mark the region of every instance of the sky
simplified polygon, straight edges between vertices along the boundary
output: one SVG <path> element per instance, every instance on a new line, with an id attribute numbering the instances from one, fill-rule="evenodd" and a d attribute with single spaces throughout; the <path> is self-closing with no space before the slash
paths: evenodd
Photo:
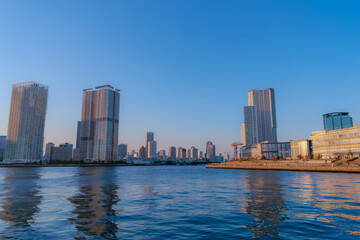
<path id="1" fill-rule="evenodd" d="M 45 131 L 45 142 L 61 143 L 66 142 L 75 143 L 77 122 L 81 117 L 82 89 L 108 84 L 121 89 L 119 143 L 127 143 L 129 150 L 138 150 L 145 142 L 146 131 L 154 131 L 159 150 L 173 146 L 189 148 L 194 145 L 204 151 L 206 141 L 211 140 L 216 146 L 218 152 L 232 152 L 231 143 L 240 140 L 240 126 L 243 121 L 243 108 L 247 103 L 247 90 L 274 88 L 276 105 L 279 141 L 285 141 L 308 138 L 312 131 L 322 130 L 322 113 L 341 111 L 349 111 L 356 125 L 360 122 L 359 96 L 360 86 L 360 1 L 276 1 L 244 0 L 240 1 L 158 0 L 98 1 L 80 0 L 44 1 L 1 0 L 0 6 L 0 134 L 6 136 L 12 84 L 27 81 L 34 81 L 50 86 Z"/>

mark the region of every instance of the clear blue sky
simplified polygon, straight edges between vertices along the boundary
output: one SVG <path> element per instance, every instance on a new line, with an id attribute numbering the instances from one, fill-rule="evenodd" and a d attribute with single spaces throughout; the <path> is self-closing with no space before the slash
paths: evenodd
<path id="1" fill-rule="evenodd" d="M 240 140 L 240 125 L 243 120 L 243 106 L 247 104 L 247 90 L 254 89 L 275 88 L 279 140 L 308 138 L 312 131 L 322 130 L 322 113 L 337 111 L 350 111 L 356 125 L 360 120 L 359 96 L 360 90 L 360 1 L 205 1 L 169 0 L 161 1 L 62 1 L 25 1 L 1 0 L 0 5 L 0 134 L 6 135 L 12 83 L 33 80 L 49 86 L 48 112 L 46 121 L 45 140 L 60 143 L 67 141 L 75 143 L 76 123 L 81 117 L 82 89 L 104 84 L 109 84 L 121 89 L 120 143 L 129 143 L 129 149 L 138 149 L 145 141 L 145 131 L 154 131 L 160 149 L 167 149 L 169 145 L 189 147 L 194 145 L 204 150 L 206 140 L 212 140 L 216 144 L 218 152 L 231 151 L 230 143 Z"/>

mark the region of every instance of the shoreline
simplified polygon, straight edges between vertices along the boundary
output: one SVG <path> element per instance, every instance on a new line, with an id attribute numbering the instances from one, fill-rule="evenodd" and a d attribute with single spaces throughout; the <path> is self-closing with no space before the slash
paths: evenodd
<path id="1" fill-rule="evenodd" d="M 231 169 L 254 170 L 264 170 L 287 171 L 293 171 L 316 172 L 327 172 L 350 173 L 360 173 L 360 166 L 350 165 L 349 166 L 343 165 L 339 166 L 332 163 L 325 163 L 322 161 L 318 163 L 295 162 L 293 161 L 276 161 L 261 160 L 257 161 L 237 161 L 225 163 L 213 164 L 208 164 L 204 167 L 211 169 Z"/>

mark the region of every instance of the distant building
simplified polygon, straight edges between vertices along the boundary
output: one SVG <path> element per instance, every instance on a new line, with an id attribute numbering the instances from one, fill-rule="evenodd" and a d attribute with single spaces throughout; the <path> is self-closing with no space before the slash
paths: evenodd
<path id="1" fill-rule="evenodd" d="M 124 160 L 126 158 L 127 154 L 127 144 L 119 144 L 118 147 L 118 152 L 119 160 Z"/>
<path id="2" fill-rule="evenodd" d="M 277 128 L 276 117 L 275 98 L 274 89 L 271 88 L 263 90 L 248 90 L 248 105 L 244 109 L 244 116 L 245 122 L 243 127 L 242 125 L 242 141 L 245 140 L 245 145 L 250 145 L 266 141 L 277 142 Z"/>
<path id="3" fill-rule="evenodd" d="M 184 159 L 188 158 L 186 156 L 187 150 L 184 148 L 182 148 L 181 158 Z"/>
<path id="4" fill-rule="evenodd" d="M 50 159 L 51 151 L 52 147 L 55 147 L 54 143 L 50 142 L 46 144 L 44 157 L 45 159 L 45 160 L 49 161 Z"/>
<path id="5" fill-rule="evenodd" d="M 203 152 L 202 151 L 198 151 L 198 157 L 196 158 L 200 159 L 203 159 Z"/>
<path id="6" fill-rule="evenodd" d="M 80 157 L 80 149 L 79 148 L 75 148 L 73 151 L 73 160 L 76 161 L 80 161 L 81 160 Z"/>
<path id="7" fill-rule="evenodd" d="M 145 159 L 146 157 L 146 150 L 144 146 L 141 146 L 139 150 L 139 156 L 140 158 Z"/>
<path id="8" fill-rule="evenodd" d="M 166 158 L 166 151 L 164 150 L 160 150 L 159 153 L 160 158 L 162 159 Z"/>
<path id="9" fill-rule="evenodd" d="M 80 147 L 81 134 L 80 136 L 81 132 L 81 121 L 78 121 L 77 124 L 77 133 L 76 140 L 76 144 L 75 148 L 79 149 Z"/>
<path id="10" fill-rule="evenodd" d="M 291 152 L 290 143 L 288 142 L 272 142 L 266 141 L 264 142 L 252 145 L 248 145 L 241 148 L 241 154 L 242 158 L 250 159 L 263 159 L 261 158 L 269 159 L 281 157 L 281 158 L 285 159 L 291 156 Z"/>
<path id="11" fill-rule="evenodd" d="M 216 153 L 215 149 L 215 145 L 210 141 L 209 141 L 207 142 L 206 143 L 206 152 L 207 156 L 209 159 L 210 160 L 215 160 Z"/>
<path id="12" fill-rule="evenodd" d="M 323 117 L 324 130 L 328 131 L 347 128 L 353 127 L 353 124 L 352 117 L 350 117 L 348 112 L 336 112 L 332 113 L 324 114 Z"/>
<path id="13" fill-rule="evenodd" d="M 226 162 L 230 161 L 230 157 L 231 158 L 229 153 L 225 153 L 224 156 L 224 161 Z"/>
<path id="14" fill-rule="evenodd" d="M 243 123 L 242 122 L 240 131 L 241 133 L 241 144 L 242 142 L 245 146 L 246 144 L 246 135 L 245 131 L 246 133 L 245 128 L 245 123 Z"/>
<path id="15" fill-rule="evenodd" d="M 294 158 L 298 158 L 298 156 L 305 157 L 309 157 L 312 153 L 312 145 L 311 141 L 307 139 L 302 139 L 304 140 L 298 140 L 290 141 L 291 151 L 291 157 Z"/>
<path id="16" fill-rule="evenodd" d="M 44 137 L 45 115 L 46 115 L 48 95 L 48 87 L 44 85 L 34 82 L 26 82 L 12 85 L 12 92 L 8 127 L 7 140 L 4 155 L 4 161 L 13 163 L 18 162 L 39 162 L 42 157 Z"/>
<path id="17" fill-rule="evenodd" d="M 360 126 L 355 126 L 357 127 L 345 128 L 336 130 L 328 131 L 324 130 L 322 131 L 312 132 L 310 139 L 312 143 L 313 154 L 315 158 L 319 155 L 323 158 L 329 158 L 336 157 L 340 155 L 352 153 L 353 154 L 360 155 Z"/>
<path id="18" fill-rule="evenodd" d="M 147 132 L 146 135 L 145 147 L 146 153 L 146 157 L 149 158 L 148 153 L 148 144 L 150 141 L 154 141 L 154 132 Z"/>
<path id="19" fill-rule="evenodd" d="M 177 158 L 180 159 L 181 159 L 182 153 L 182 149 L 184 148 L 180 147 L 177 149 L 178 154 L 177 152 Z"/>
<path id="20" fill-rule="evenodd" d="M 96 89 L 84 89 L 83 96 L 81 130 L 80 152 L 81 158 L 87 162 L 100 161 L 112 161 L 116 160 L 118 143 L 119 113 L 120 90 L 116 89 L 109 85 L 105 85 L 94 88 Z"/>
<path id="21" fill-rule="evenodd" d="M 149 141 L 147 147 L 148 152 L 147 153 L 147 158 L 155 158 L 157 151 L 157 142 L 153 140 L 151 141 Z"/>
<path id="22" fill-rule="evenodd" d="M 193 146 L 192 146 L 190 150 L 190 159 L 198 159 L 198 149 Z"/>
<path id="23" fill-rule="evenodd" d="M 71 161 L 72 159 L 73 145 L 68 143 L 63 143 L 65 144 L 60 144 L 59 147 L 56 147 L 52 146 L 51 149 L 50 157 L 50 161 Z"/>
<path id="24" fill-rule="evenodd" d="M 191 149 L 188 149 L 187 151 L 186 158 L 189 159 L 191 158 Z"/>
<path id="25" fill-rule="evenodd" d="M 173 159 L 176 159 L 176 147 L 172 146 L 173 147 L 169 147 L 169 157 Z"/>
<path id="26" fill-rule="evenodd" d="M 6 136 L 0 136 L 0 161 L 4 160 L 3 159 L 4 150 L 6 145 Z"/>

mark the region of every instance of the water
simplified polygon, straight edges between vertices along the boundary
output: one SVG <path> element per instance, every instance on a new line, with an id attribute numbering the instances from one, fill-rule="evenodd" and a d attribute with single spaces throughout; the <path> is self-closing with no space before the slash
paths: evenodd
<path id="1" fill-rule="evenodd" d="M 140 166 L 138 167 L 74 167 L 18 168 L 0 168 L 0 239 L 134 239 L 251 239 L 360 239 L 360 175 L 355 174 L 236 170 L 206 169 L 202 166 Z"/>

